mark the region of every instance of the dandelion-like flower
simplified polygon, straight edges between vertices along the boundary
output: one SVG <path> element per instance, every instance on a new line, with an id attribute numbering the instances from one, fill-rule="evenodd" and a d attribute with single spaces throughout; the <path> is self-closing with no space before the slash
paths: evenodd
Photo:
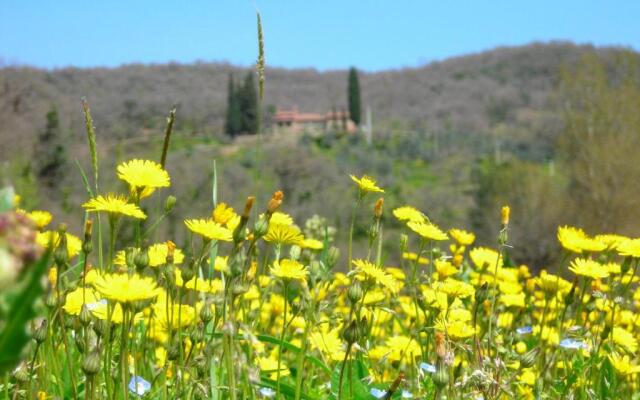
<path id="1" fill-rule="evenodd" d="M 475 293 L 475 288 L 471 285 L 465 282 L 450 278 L 448 278 L 442 282 L 438 282 L 434 283 L 434 290 L 442 292 L 446 294 L 451 298 L 458 298 L 463 299 L 469 297 Z"/>
<path id="2" fill-rule="evenodd" d="M 627 239 L 618 244 L 617 248 L 618 252 L 621 256 L 637 258 L 640 258 L 640 239 Z"/>
<path id="3" fill-rule="evenodd" d="M 91 199 L 82 205 L 88 212 L 106 212 L 110 215 L 122 215 L 132 217 L 138 219 L 145 219 L 146 217 L 145 213 L 136 205 L 128 202 L 127 198 L 125 196 L 112 194 L 105 196 L 99 195 L 95 198 Z"/>
<path id="4" fill-rule="evenodd" d="M 566 226 L 558 227 L 558 239 L 564 248 L 572 252 L 580 254 L 584 251 L 593 252 L 597 252 L 605 250 L 608 246 L 606 244 L 594 238 L 589 237 L 582 229 Z"/>
<path id="5" fill-rule="evenodd" d="M 60 234 L 56 231 L 45 231 L 43 232 L 38 232 L 36 235 L 36 243 L 42 247 L 45 248 L 55 249 L 59 244 L 60 242 Z M 74 235 L 69 233 L 65 233 L 67 245 L 67 252 L 69 257 L 74 257 L 80 253 L 82 246 L 82 242 L 79 238 Z"/>
<path id="6" fill-rule="evenodd" d="M 627 355 L 620 356 L 620 355 L 614 353 L 609 355 L 609 359 L 616 370 L 619 373 L 624 376 L 633 374 L 640 373 L 640 366 L 634 364 L 630 361 L 630 357 Z"/>
<path id="7" fill-rule="evenodd" d="M 383 270 L 382 268 L 375 265 L 368 261 L 364 260 L 356 259 L 351 262 L 357 267 L 356 272 L 362 277 L 363 274 L 364 278 L 369 278 L 380 284 L 391 291 L 395 293 L 398 289 L 398 282 L 394 279 L 392 275 Z"/>
<path id="8" fill-rule="evenodd" d="M 486 270 L 488 269 L 492 271 L 497 262 L 498 269 L 502 267 L 503 263 L 502 256 L 496 251 L 492 249 L 484 247 L 480 247 L 470 250 L 469 256 L 476 267 L 480 270 Z"/>
<path id="9" fill-rule="evenodd" d="M 376 180 L 374 178 L 364 175 L 360 179 L 353 175 L 350 175 L 350 177 L 358 186 L 361 193 L 365 194 L 369 192 L 375 192 L 384 193 L 383 189 L 377 186 Z"/>
<path id="10" fill-rule="evenodd" d="M 435 327 L 438 331 L 442 332 L 446 332 L 447 336 L 453 339 L 464 339 L 473 336 L 475 332 L 475 328 L 466 321 L 456 320 L 451 320 L 447 321 L 442 319 L 436 321 Z"/>
<path id="11" fill-rule="evenodd" d="M 612 338 L 614 343 L 622 347 L 631 353 L 635 353 L 638 349 L 638 343 L 636 337 L 631 333 L 623 328 L 619 327 L 613 327 Z"/>
<path id="12" fill-rule="evenodd" d="M 234 210 L 234 209 L 229 206 L 225 203 L 218 203 L 214 209 L 212 213 L 212 219 L 219 224 L 225 225 L 237 215 Z"/>
<path id="13" fill-rule="evenodd" d="M 118 177 L 129 184 L 132 191 L 136 191 L 143 188 L 153 189 L 170 186 L 170 177 L 166 170 L 163 169 L 161 165 L 153 161 L 147 160 L 134 159 L 120 164 L 117 168 Z"/>
<path id="14" fill-rule="evenodd" d="M 449 234 L 459 245 L 466 246 L 471 245 L 475 240 L 475 234 L 461 229 L 450 229 Z"/>
<path id="15" fill-rule="evenodd" d="M 536 282 L 541 289 L 546 293 L 553 294 L 559 292 L 563 293 L 569 291 L 571 287 L 571 283 L 564 279 L 554 274 L 550 274 L 543 270 L 537 278 Z"/>
<path id="16" fill-rule="evenodd" d="M 418 234 L 424 239 L 439 241 L 447 240 L 449 239 L 446 233 L 441 230 L 440 228 L 433 224 L 429 223 L 425 223 L 410 221 L 406 224 L 409 228 Z"/>
<path id="17" fill-rule="evenodd" d="M 218 223 L 210 219 L 189 219 L 184 221 L 185 224 L 189 230 L 209 240 L 226 241 L 232 241 L 232 232 Z"/>
<path id="18" fill-rule="evenodd" d="M 294 225 L 289 225 L 273 223 L 270 223 L 268 230 L 264 238 L 265 241 L 270 242 L 276 244 L 285 244 L 300 245 L 304 241 L 304 237 L 299 228 Z"/>
<path id="19" fill-rule="evenodd" d="M 308 272 L 304 265 L 294 260 L 284 259 L 279 261 L 275 261 L 270 269 L 272 275 L 276 277 L 280 278 L 284 280 L 292 280 L 305 281 Z"/>
<path id="20" fill-rule="evenodd" d="M 21 210 L 16 211 L 23 213 L 35 224 L 37 228 L 41 229 L 48 225 L 51 221 L 53 217 L 51 213 L 47 211 L 39 210 L 34 210 L 28 213 Z"/>
<path id="21" fill-rule="evenodd" d="M 591 259 L 577 258 L 571 264 L 569 270 L 573 272 L 577 275 L 583 276 L 594 279 L 598 279 L 605 278 L 609 276 L 609 271 L 607 267 L 600 263 Z"/>
<path id="22" fill-rule="evenodd" d="M 324 246 L 323 242 L 317 239 L 305 238 L 300 245 L 300 247 L 312 250 L 322 250 Z"/>
<path id="23" fill-rule="evenodd" d="M 271 216 L 270 223 L 273 224 L 292 225 L 294 221 L 292 217 L 288 214 L 279 211 L 275 211 Z"/>
<path id="24" fill-rule="evenodd" d="M 149 277 L 143 277 L 137 274 L 130 275 L 128 274 L 106 274 L 98 276 L 93 284 L 95 289 L 105 298 L 120 303 L 131 303 L 156 297 L 158 294 L 158 289 L 153 279 Z"/>
<path id="25" fill-rule="evenodd" d="M 426 221 L 424 214 L 415 208 L 410 206 L 403 206 L 398 208 L 397 208 L 392 211 L 393 215 L 400 221 L 412 221 L 421 223 Z"/>

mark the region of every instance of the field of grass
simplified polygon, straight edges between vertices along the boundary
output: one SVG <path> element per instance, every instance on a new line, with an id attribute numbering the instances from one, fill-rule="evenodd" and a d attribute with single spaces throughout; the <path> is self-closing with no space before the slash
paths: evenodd
<path id="1" fill-rule="evenodd" d="M 162 163 L 135 159 L 120 163 L 115 170 L 98 170 L 100 161 L 89 129 L 92 170 L 82 174 L 87 195 L 78 213 L 83 231 L 71 232 L 66 225 L 50 226 L 52 215 L 46 211 L 21 208 L 22 197 L 9 187 L 2 190 L 0 222 L 1 289 L 0 366 L 3 376 L 0 391 L 2 398 L 167 399 L 240 399 L 255 398 L 300 399 L 444 399 L 571 398 L 576 399 L 639 398 L 638 308 L 640 303 L 637 270 L 640 257 L 640 239 L 564 226 L 557 227 L 557 238 L 562 248 L 557 263 L 537 273 L 511 259 L 511 209 L 505 204 L 494 223 L 500 232 L 492 247 L 477 246 L 473 232 L 438 225 L 412 205 L 385 206 L 386 186 L 367 176 L 344 176 L 337 206 L 349 210 L 340 235 L 320 217 L 298 222 L 287 213 L 287 191 L 254 193 L 259 184 L 234 189 L 249 196 L 234 208 L 218 199 L 219 178 L 215 168 L 210 185 L 200 189 L 212 194 L 207 213 L 189 216 L 181 226 L 182 247 L 162 227 L 180 199 L 166 192 L 181 176 L 170 176 Z M 394 175 L 409 182 L 429 182 L 429 169 L 391 166 Z M 129 188 L 120 193 L 98 181 L 111 174 Z M 358 226 L 366 240 L 353 241 Z"/>

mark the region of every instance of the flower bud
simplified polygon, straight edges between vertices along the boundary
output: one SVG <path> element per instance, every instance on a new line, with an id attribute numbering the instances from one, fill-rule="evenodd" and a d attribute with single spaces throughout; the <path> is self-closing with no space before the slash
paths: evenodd
<path id="1" fill-rule="evenodd" d="M 167 214 L 171 212 L 175 206 L 177 199 L 175 196 L 170 195 L 166 198 L 164 206 L 164 212 Z"/>
<path id="2" fill-rule="evenodd" d="M 109 329 L 109 322 L 105 320 L 98 320 L 93 326 L 94 331 L 98 337 L 104 337 L 107 333 Z"/>
<path id="3" fill-rule="evenodd" d="M 89 376 L 93 376 L 99 372 L 101 367 L 101 361 L 100 354 L 95 350 L 88 353 L 85 357 L 82 363 L 82 368 L 85 374 Z"/>
<path id="4" fill-rule="evenodd" d="M 35 341 L 39 344 L 42 344 L 46 339 L 48 331 L 48 323 L 46 319 L 43 319 L 39 327 L 34 331 L 33 337 Z"/>
<path id="5" fill-rule="evenodd" d="M 204 337 L 204 325 L 200 322 L 197 327 L 192 331 L 190 336 L 193 347 L 194 346 L 203 341 Z"/>
<path id="6" fill-rule="evenodd" d="M 295 260 L 299 260 L 299 259 L 301 255 L 301 251 L 302 251 L 300 247 L 296 245 L 292 245 L 289 252 L 290 258 L 290 259 Z"/>
<path id="7" fill-rule="evenodd" d="M 17 382 L 21 383 L 25 383 L 29 381 L 29 377 L 30 375 L 28 371 L 28 369 L 25 363 L 22 363 L 14 370 L 12 375 Z"/>
<path id="8" fill-rule="evenodd" d="M 87 326 L 91 321 L 92 319 L 92 315 L 89 309 L 86 304 L 83 304 L 79 315 L 79 319 L 83 326 Z"/>
<path id="9" fill-rule="evenodd" d="M 61 268 L 67 264 L 69 259 L 67 244 L 66 229 L 66 225 L 60 224 L 58 231 L 59 242 L 58 245 L 54 251 L 54 260 L 57 265 Z"/>
<path id="10" fill-rule="evenodd" d="M 380 219 L 382 215 L 383 210 L 384 198 L 379 198 L 376 202 L 374 206 L 374 216 L 376 219 Z"/>
<path id="11" fill-rule="evenodd" d="M 523 367 L 528 368 L 534 365 L 539 352 L 539 348 L 536 347 L 522 355 L 520 359 L 521 363 L 522 363 Z"/>
<path id="12" fill-rule="evenodd" d="M 88 218 L 85 222 L 84 233 L 84 240 L 82 246 L 82 251 L 86 254 L 87 254 L 91 253 L 93 249 L 92 240 L 92 220 Z"/>
<path id="13" fill-rule="evenodd" d="M 188 265 L 181 270 L 181 274 L 182 278 L 185 283 L 191 280 L 195 275 L 195 266 L 194 264 L 195 260 L 191 259 Z"/>
<path id="14" fill-rule="evenodd" d="M 435 374 L 433 376 L 433 381 L 436 386 L 436 387 L 441 389 L 449 383 L 449 374 L 446 367 L 441 363 L 440 362 Z"/>
<path id="15" fill-rule="evenodd" d="M 206 324 L 212 320 L 213 318 L 213 314 L 212 307 L 208 302 L 203 305 L 200 311 L 199 316 L 202 322 Z"/>
<path id="16" fill-rule="evenodd" d="M 276 191 L 269 202 L 267 208 L 267 213 L 269 214 L 273 214 L 280 206 L 282 202 L 284 196 L 282 191 Z"/>
<path id="17" fill-rule="evenodd" d="M 170 265 L 174 263 L 174 258 L 175 250 L 176 246 L 174 242 L 173 242 L 169 240 L 165 242 L 167 247 L 167 251 L 166 264 Z"/>
<path id="18" fill-rule="evenodd" d="M 358 341 L 359 337 L 359 334 L 357 324 L 355 320 L 352 320 L 350 324 L 343 330 L 342 335 L 343 338 L 347 343 L 352 344 Z"/>
<path id="19" fill-rule="evenodd" d="M 436 332 L 435 333 L 435 343 L 436 353 L 439 359 L 443 359 L 446 355 L 446 346 L 445 337 L 443 333 L 438 331 Z"/>
<path id="20" fill-rule="evenodd" d="M 361 286 L 359 282 L 356 281 L 355 283 L 350 286 L 347 293 L 347 297 L 351 304 L 355 304 L 359 302 L 362 298 L 363 294 L 363 291 Z"/>
<path id="21" fill-rule="evenodd" d="M 75 335 L 74 337 L 74 341 L 77 349 L 79 353 L 84 354 L 86 349 L 85 341 L 81 335 Z"/>
<path id="22" fill-rule="evenodd" d="M 327 263 L 329 267 L 329 270 L 333 268 L 337 262 L 340 256 L 340 252 L 338 248 L 336 247 L 330 247 L 327 256 Z"/>
<path id="23" fill-rule="evenodd" d="M 150 261 L 147 247 L 144 247 L 144 248 L 137 252 L 136 256 L 134 258 L 134 262 L 136 267 L 138 271 L 142 271 L 143 270 L 148 266 Z"/>
<path id="24" fill-rule="evenodd" d="M 264 217 L 262 217 L 255 223 L 254 228 L 254 234 L 255 238 L 259 238 L 263 236 L 267 233 L 269 225 L 269 221 Z"/>
<path id="25" fill-rule="evenodd" d="M 505 206 L 502 207 L 501 212 L 501 222 L 503 227 L 505 227 L 509 224 L 510 212 L 510 207 L 505 205 Z"/>
<path id="26" fill-rule="evenodd" d="M 245 203 L 245 207 L 242 216 L 243 217 L 247 219 L 250 217 L 250 213 L 253 206 L 255 202 L 255 197 L 253 196 L 249 196 L 246 201 Z"/>
<path id="27" fill-rule="evenodd" d="M 45 304 L 48 306 L 46 307 L 55 308 L 58 304 L 58 298 L 56 294 L 52 292 L 47 297 L 45 301 Z"/>

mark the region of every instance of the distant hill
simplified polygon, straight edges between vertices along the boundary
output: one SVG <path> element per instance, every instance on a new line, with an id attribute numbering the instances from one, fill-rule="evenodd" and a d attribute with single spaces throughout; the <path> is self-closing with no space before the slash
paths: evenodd
<path id="1" fill-rule="evenodd" d="M 221 63 L 198 63 L 194 64 L 139 65 L 135 64 L 114 68 L 70 68 L 47 70 L 24 67 L 5 67 L 0 70 L 0 158 L 7 158 L 16 150 L 29 150 L 36 135 L 44 126 L 46 113 L 53 104 L 59 109 L 62 125 L 73 139 L 84 136 L 80 98 L 85 95 L 91 103 L 94 119 L 101 137 L 125 138 L 135 136 L 144 128 L 161 129 L 168 109 L 174 104 L 178 105 L 177 129 L 210 135 L 220 135 L 224 119 L 227 80 L 230 73 L 240 80 L 248 70 Z M 597 48 L 566 43 L 537 43 L 519 47 L 506 47 L 432 63 L 419 68 L 408 68 L 372 73 L 361 73 L 363 104 L 371 106 L 376 125 L 399 130 L 449 130 L 482 132 L 499 123 L 528 125 L 527 131 L 544 129 L 545 111 L 560 65 L 574 63 L 583 53 L 594 51 L 604 54 L 615 52 L 615 48 Z M 271 68 L 267 70 L 265 109 L 272 110 L 279 106 L 296 106 L 305 111 L 321 111 L 346 108 L 346 71 L 329 71 Z"/>

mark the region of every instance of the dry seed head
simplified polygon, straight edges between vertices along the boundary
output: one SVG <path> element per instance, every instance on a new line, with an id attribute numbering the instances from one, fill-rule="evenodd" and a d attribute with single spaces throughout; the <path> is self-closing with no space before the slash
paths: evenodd
<path id="1" fill-rule="evenodd" d="M 374 215 L 376 219 L 380 219 L 382 215 L 383 210 L 384 198 L 379 198 L 376 202 L 374 208 Z"/>
<path id="2" fill-rule="evenodd" d="M 282 191 L 276 191 L 269 202 L 267 207 L 267 211 L 269 214 L 273 214 L 280 206 L 282 202 L 284 196 Z"/>
<path id="3" fill-rule="evenodd" d="M 251 210 L 255 202 L 255 197 L 253 196 L 249 196 L 246 201 L 243 214 L 242 216 L 245 218 L 249 218 Z"/>
<path id="4" fill-rule="evenodd" d="M 445 357 L 446 353 L 446 348 L 445 335 L 441 332 L 436 332 L 435 334 L 435 338 L 436 352 L 439 359 L 443 359 Z"/>

